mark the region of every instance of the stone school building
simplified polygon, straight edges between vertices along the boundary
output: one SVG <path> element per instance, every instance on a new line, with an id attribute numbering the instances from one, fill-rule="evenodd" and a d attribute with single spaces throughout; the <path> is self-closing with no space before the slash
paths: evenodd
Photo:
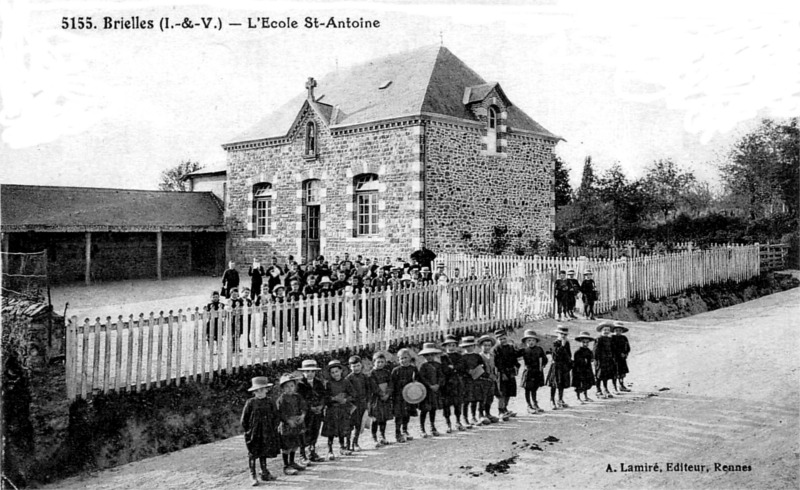
<path id="1" fill-rule="evenodd" d="M 304 92 L 246 132 L 223 146 L 227 153 L 227 226 L 233 259 L 242 264 L 275 255 L 311 258 L 321 253 L 329 257 L 347 252 L 375 257 L 406 256 L 424 246 L 438 253 L 471 251 L 473 246 L 487 248 L 495 226 L 506 226 L 509 234 L 524 243 L 537 240 L 544 247 L 551 239 L 554 224 L 553 149 L 560 138 L 541 126 L 510 100 L 499 83 L 486 81 L 444 47 L 433 46 L 393 55 L 307 81 Z"/>

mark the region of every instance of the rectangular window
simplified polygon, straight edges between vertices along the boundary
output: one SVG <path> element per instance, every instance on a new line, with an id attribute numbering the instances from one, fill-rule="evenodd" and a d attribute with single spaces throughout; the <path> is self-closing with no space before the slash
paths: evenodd
<path id="1" fill-rule="evenodd" d="M 256 202 L 256 236 L 260 237 L 270 235 L 272 226 L 272 198 L 259 198 Z"/>
<path id="2" fill-rule="evenodd" d="M 366 193 L 360 193 L 356 194 L 357 215 L 357 235 L 361 236 L 378 235 L 378 196 L 377 192 L 368 192 Z"/>

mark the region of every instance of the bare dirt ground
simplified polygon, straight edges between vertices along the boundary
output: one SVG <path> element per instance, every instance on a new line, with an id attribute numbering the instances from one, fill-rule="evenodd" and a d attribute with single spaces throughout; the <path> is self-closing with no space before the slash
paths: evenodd
<path id="1" fill-rule="evenodd" d="M 559 411 L 550 411 L 545 388 L 539 392 L 540 404 L 547 410 L 543 415 L 524 415 L 524 400 L 519 396 L 512 405 L 521 415 L 509 422 L 442 437 L 373 449 L 371 444 L 362 444 L 368 450 L 335 462 L 316 464 L 297 477 L 282 476 L 278 460 L 270 460 L 270 467 L 280 480 L 264 485 L 279 488 L 637 488 L 798 488 L 800 465 L 800 381 L 800 339 L 796 327 L 800 306 L 800 289 L 793 289 L 743 304 L 675 321 L 633 324 L 628 334 L 633 350 L 630 358 L 632 393 Z M 150 488 L 236 489 L 248 486 L 245 444 L 240 436 L 88 475 L 67 479 L 45 488 L 105 489 Z M 506 472 L 487 473 L 488 464 L 514 457 Z M 572 338 L 581 330 L 592 328 L 597 322 L 568 322 Z M 669 464 L 692 465 L 692 471 L 668 471 Z M 650 471 L 628 472 L 620 465 L 641 465 Z M 741 465 L 749 471 L 723 471 L 722 465 Z M 541 332 L 551 330 L 555 323 L 548 321 L 536 328 Z M 564 399 L 575 402 L 572 391 Z M 412 435 L 418 426 L 412 420 Z"/>
<path id="2" fill-rule="evenodd" d="M 68 301 L 67 317 L 78 316 L 81 321 L 87 317 L 93 320 L 98 317 L 104 320 L 108 315 L 115 319 L 120 315 L 126 318 L 132 314 L 137 317 L 141 313 L 147 315 L 151 312 L 158 313 L 162 311 L 201 307 L 210 302 L 210 292 L 221 287 L 221 277 L 192 276 L 191 277 L 171 278 L 160 281 L 148 279 L 95 283 L 89 286 L 78 284 L 54 287 L 51 292 L 51 299 L 54 310 L 63 315 L 65 305 Z"/>

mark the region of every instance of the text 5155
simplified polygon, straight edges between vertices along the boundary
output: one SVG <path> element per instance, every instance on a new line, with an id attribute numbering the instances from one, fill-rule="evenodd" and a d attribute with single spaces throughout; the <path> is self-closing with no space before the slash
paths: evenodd
<path id="1" fill-rule="evenodd" d="M 62 29 L 93 29 L 94 27 L 91 17 L 63 17 L 61 25 Z"/>

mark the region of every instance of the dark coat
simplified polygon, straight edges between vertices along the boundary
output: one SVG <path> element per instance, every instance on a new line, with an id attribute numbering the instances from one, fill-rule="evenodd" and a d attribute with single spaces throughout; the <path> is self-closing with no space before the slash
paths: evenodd
<path id="1" fill-rule="evenodd" d="M 291 450 L 299 448 L 302 442 L 302 435 L 305 431 L 305 423 L 298 423 L 296 417 L 305 414 L 308 408 L 304 399 L 298 394 L 292 394 L 282 393 L 277 400 L 276 404 L 280 419 L 280 423 L 278 429 L 280 436 L 282 450 Z"/>
<path id="2" fill-rule="evenodd" d="M 352 402 L 354 395 L 353 387 L 349 380 L 343 378 L 337 381 L 332 379 L 328 381 L 328 390 L 329 396 L 326 403 L 325 416 L 322 431 L 323 437 L 337 437 L 349 434 L 350 428 L 350 419 L 351 413 L 355 410 L 355 406 Z M 343 394 L 342 401 L 334 400 L 334 397 Z"/>
<path id="3" fill-rule="evenodd" d="M 597 301 L 598 295 L 594 279 L 585 279 L 581 284 L 580 289 L 583 295 L 583 301 L 587 303 L 593 303 Z"/>
<path id="4" fill-rule="evenodd" d="M 500 396 L 508 397 L 512 397 L 516 396 L 516 375 L 520 364 L 518 359 L 522 353 L 512 345 L 508 343 L 504 345 L 499 344 L 494 347 L 494 355 L 495 365 L 498 371 L 498 378 L 497 383 Z"/>
<path id="5" fill-rule="evenodd" d="M 592 365 L 593 359 L 593 352 L 587 347 L 581 346 L 575 353 L 573 358 L 574 364 L 572 373 L 573 381 L 573 387 L 580 391 L 587 391 L 594 385 L 595 381 Z"/>
<path id="6" fill-rule="evenodd" d="M 393 402 L 391 382 L 391 372 L 386 368 L 381 369 L 373 369 L 369 375 L 370 385 L 370 394 L 369 411 L 370 415 L 377 422 L 384 422 L 393 418 Z M 388 398 L 384 400 L 381 393 L 388 394 Z M 380 390 L 382 386 L 385 387 L 385 391 Z"/>
<path id="7" fill-rule="evenodd" d="M 436 410 L 443 407 L 440 393 L 441 394 L 445 380 L 442 364 L 436 361 L 429 361 L 422 364 L 419 369 L 420 377 L 420 381 L 426 388 L 426 397 L 420 405 L 420 409 L 427 411 Z M 436 391 L 432 388 L 436 385 Z"/>
<path id="8" fill-rule="evenodd" d="M 308 406 L 308 409 L 305 420 L 305 443 L 308 445 L 315 443 L 319 435 L 324 415 L 324 408 L 329 396 L 327 388 L 323 380 L 319 378 L 319 372 L 311 384 L 305 377 L 297 382 L 297 387 L 298 393 L 302 396 Z"/>
<path id="9" fill-rule="evenodd" d="M 596 339 L 593 351 L 595 367 L 595 375 L 597 380 L 605 380 L 614 379 L 616 375 L 616 367 L 613 353 L 612 340 L 610 336 L 601 336 Z"/>
<path id="10" fill-rule="evenodd" d="M 244 438 L 249 455 L 254 458 L 274 458 L 280 453 L 280 438 L 277 430 L 280 420 L 275 404 L 271 398 L 267 397 L 262 399 L 258 398 L 249 398 L 244 407 L 241 418 L 241 423 L 245 433 Z"/>
<path id="11" fill-rule="evenodd" d="M 526 390 L 534 390 L 544 385 L 544 369 L 549 362 L 543 349 L 537 344 L 532 347 L 527 347 L 522 350 L 522 357 L 525 364 L 525 370 L 523 373 L 523 385 Z"/>
<path id="12" fill-rule="evenodd" d="M 465 373 L 462 356 L 459 352 L 441 354 L 440 358 L 445 380 L 444 385 L 441 391 L 443 400 L 442 401 L 444 406 L 459 406 L 463 403 L 464 391 L 463 377 Z"/>
<path id="13" fill-rule="evenodd" d="M 552 387 L 559 388 L 566 388 L 570 386 L 570 374 L 572 362 L 572 355 L 570 345 L 568 341 L 555 340 L 551 351 L 552 355 L 552 363 L 546 379 L 546 384 Z"/>
<path id="14" fill-rule="evenodd" d="M 221 294 L 227 298 L 231 297 L 230 296 L 230 290 L 233 288 L 238 288 L 240 282 L 240 278 L 237 269 L 228 269 L 223 273 L 222 280 L 222 288 L 223 290 Z"/>
<path id="15" fill-rule="evenodd" d="M 630 343 L 625 335 L 620 334 L 618 335 L 611 335 L 611 341 L 612 349 L 616 371 L 615 376 L 622 377 L 629 372 L 627 362 L 627 358 L 630 352 Z"/>
<path id="16" fill-rule="evenodd" d="M 248 270 L 248 275 L 251 276 L 251 293 L 255 293 L 257 294 L 261 291 L 261 287 L 263 282 L 263 277 L 267 274 L 263 266 L 259 266 L 259 268 L 254 270 L 251 264 Z"/>
<path id="17" fill-rule="evenodd" d="M 420 378 L 418 370 L 413 364 L 408 366 L 398 366 L 393 369 L 391 375 L 391 380 L 394 417 L 402 417 L 409 416 L 415 411 L 414 406 L 406 402 L 402 395 L 403 388 L 412 381 L 416 381 Z"/>

